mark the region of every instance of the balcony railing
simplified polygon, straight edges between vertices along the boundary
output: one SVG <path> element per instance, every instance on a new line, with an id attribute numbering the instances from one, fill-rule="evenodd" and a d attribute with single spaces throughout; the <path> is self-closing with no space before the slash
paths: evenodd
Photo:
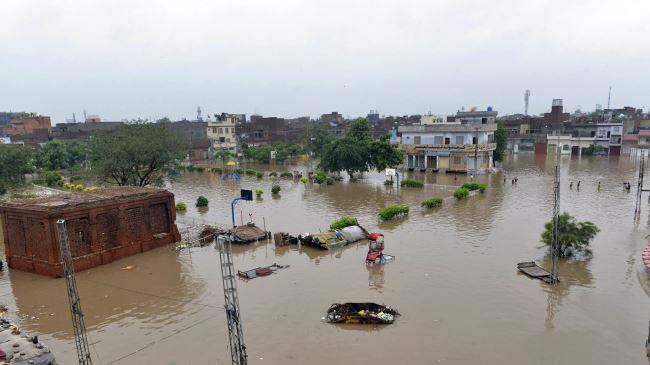
<path id="1" fill-rule="evenodd" d="M 496 143 L 489 143 L 487 144 L 477 144 L 479 145 L 471 144 L 403 144 L 399 147 L 405 152 L 428 151 L 439 151 L 462 152 L 471 152 L 476 150 L 478 145 L 478 151 L 491 151 L 496 149 Z"/>

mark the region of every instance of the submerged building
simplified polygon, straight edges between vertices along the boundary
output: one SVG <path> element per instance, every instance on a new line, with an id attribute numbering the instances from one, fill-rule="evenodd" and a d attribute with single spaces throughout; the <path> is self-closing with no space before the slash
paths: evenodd
<path id="1" fill-rule="evenodd" d="M 62 276 L 63 272 L 56 222 L 60 219 L 65 220 L 75 270 L 80 271 L 111 262 L 121 258 L 179 241 L 180 235 L 175 223 L 174 195 L 166 190 L 160 189 L 129 187 L 118 187 L 85 192 L 67 193 L 48 197 L 8 202 L 0 204 L 0 224 L 2 229 L 7 263 L 9 268 L 57 277 Z"/>
<path id="2" fill-rule="evenodd" d="M 452 172 L 466 173 L 470 172 L 479 173 L 484 172 L 492 166 L 493 152 L 496 148 L 494 133 L 498 127 L 495 121 L 497 113 L 489 108 L 487 111 L 458 112 L 456 116 L 448 117 L 446 123 L 438 123 L 423 125 L 398 126 L 398 132 L 401 136 L 400 148 L 406 157 L 405 167 L 412 169 Z"/>

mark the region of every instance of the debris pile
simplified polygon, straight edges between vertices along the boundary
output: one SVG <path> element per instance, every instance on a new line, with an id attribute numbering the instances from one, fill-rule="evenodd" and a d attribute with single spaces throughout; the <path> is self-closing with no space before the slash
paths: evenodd
<path id="1" fill-rule="evenodd" d="M 363 324 L 389 324 L 393 323 L 396 316 L 400 315 L 398 311 L 388 306 L 372 303 L 342 303 L 344 304 L 335 303 L 328 309 L 327 314 L 326 321 L 330 323 Z"/>

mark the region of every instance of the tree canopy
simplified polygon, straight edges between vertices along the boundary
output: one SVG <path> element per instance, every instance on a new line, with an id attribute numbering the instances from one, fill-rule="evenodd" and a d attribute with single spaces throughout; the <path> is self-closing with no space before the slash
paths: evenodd
<path id="1" fill-rule="evenodd" d="M 333 172 L 346 171 L 351 178 L 354 173 L 368 171 L 374 168 L 380 171 L 388 167 L 396 166 L 402 163 L 403 157 L 397 146 L 390 144 L 389 140 L 384 138 L 377 140 L 372 140 L 370 136 L 370 127 L 366 119 L 360 118 L 352 122 L 345 137 L 337 139 L 327 145 L 323 150 L 319 167 L 327 172 Z"/>
<path id="2" fill-rule="evenodd" d="M 36 154 L 34 158 L 34 163 L 36 167 L 51 171 L 61 169 L 65 169 L 79 164 L 85 161 L 88 153 L 87 146 L 85 143 L 77 141 L 70 141 L 52 140 L 43 146 Z"/>
<path id="3" fill-rule="evenodd" d="M 105 182 L 120 185 L 146 186 L 152 184 L 158 185 L 162 183 L 167 168 L 171 167 L 180 159 L 184 157 L 187 150 L 187 144 L 167 129 L 159 125 L 146 123 L 135 123 L 123 125 L 111 130 L 98 132 L 93 138 L 90 144 L 90 157 L 92 170 Z"/>
<path id="4" fill-rule="evenodd" d="M 25 181 L 25 174 L 33 171 L 33 168 L 31 164 L 32 154 L 31 150 L 23 146 L 11 145 L 0 145 L 0 195 L 5 194 L 8 189 L 22 185 Z"/>
<path id="5" fill-rule="evenodd" d="M 280 143 L 269 145 L 255 146 L 251 146 L 244 143 L 242 146 L 242 151 L 245 158 L 252 159 L 258 162 L 268 163 L 271 159 L 271 151 L 276 151 L 275 158 L 276 161 L 281 162 L 291 157 L 299 155 L 304 152 L 300 145 L 292 144 Z"/>
<path id="6" fill-rule="evenodd" d="M 320 156 L 323 152 L 326 146 L 334 140 L 335 138 L 334 134 L 333 134 L 325 123 L 315 122 L 309 122 L 306 126 L 305 133 L 304 131 L 305 148 L 307 151 L 312 152 Z"/>
<path id="7" fill-rule="evenodd" d="M 505 156 L 505 152 L 507 145 L 507 140 L 509 135 L 509 131 L 505 127 L 502 122 L 497 122 L 497 129 L 495 132 L 494 136 L 496 144 L 496 148 L 494 152 L 494 161 L 503 161 Z"/>
<path id="8" fill-rule="evenodd" d="M 569 213 L 565 212 L 559 216 L 558 236 L 559 244 L 559 252 L 560 256 L 571 256 L 576 253 L 581 252 L 590 252 L 587 246 L 600 230 L 596 225 L 589 221 L 579 222 L 572 216 Z M 551 221 L 544 224 L 545 229 L 542 235 L 542 241 L 551 248 L 553 240 L 554 223 L 552 219 Z"/>

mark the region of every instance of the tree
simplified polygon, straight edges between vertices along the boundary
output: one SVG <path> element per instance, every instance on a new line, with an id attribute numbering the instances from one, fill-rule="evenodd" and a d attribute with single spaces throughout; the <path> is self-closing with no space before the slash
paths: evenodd
<path id="1" fill-rule="evenodd" d="M 559 244 L 559 252 L 560 256 L 570 256 L 577 252 L 586 251 L 588 254 L 590 251 L 587 247 L 592 239 L 595 237 L 600 230 L 596 225 L 589 221 L 579 222 L 572 216 L 569 213 L 565 212 L 559 216 L 558 238 Z M 554 221 L 552 220 L 544 224 L 545 230 L 542 234 L 542 241 L 551 248 L 553 241 Z"/>
<path id="2" fill-rule="evenodd" d="M 396 145 L 390 144 L 389 140 L 383 139 L 370 142 L 371 165 L 378 171 L 382 171 L 389 167 L 394 167 L 400 165 L 403 161 L 403 155 Z"/>
<path id="3" fill-rule="evenodd" d="M 321 156 L 326 146 L 335 139 L 334 135 L 325 123 L 317 122 L 309 122 L 306 126 L 304 134 L 305 145 L 305 149 L 319 156 Z"/>
<path id="4" fill-rule="evenodd" d="M 325 171 L 330 172 L 338 172 L 344 170 L 352 177 L 355 172 L 364 172 L 374 168 L 380 171 L 401 164 L 403 160 L 402 154 L 395 145 L 391 145 L 389 139 L 383 137 L 378 140 L 372 140 L 370 137 L 370 127 L 366 119 L 360 118 L 352 122 L 345 137 L 338 139 L 327 145 L 324 149 L 319 167 Z"/>
<path id="5" fill-rule="evenodd" d="M 92 170 L 106 182 L 122 186 L 126 185 L 145 186 L 152 184 L 162 184 L 166 169 L 173 167 L 178 160 L 184 158 L 188 146 L 172 132 L 160 125 L 147 123 L 124 124 L 112 130 L 98 132 L 94 137 L 90 145 L 90 157 Z"/>
<path id="6" fill-rule="evenodd" d="M 87 154 L 87 147 L 85 143 L 77 141 L 70 141 L 52 140 L 43 146 L 36 154 L 34 164 L 39 168 L 50 171 L 69 168 L 85 161 Z"/>
<path id="7" fill-rule="evenodd" d="M 497 122 L 497 129 L 494 134 L 496 144 L 496 148 L 494 152 L 494 161 L 502 161 L 505 156 L 505 150 L 506 150 L 509 133 L 508 129 L 506 129 L 502 122 Z"/>
<path id="8" fill-rule="evenodd" d="M 350 126 L 346 134 L 346 136 L 359 141 L 370 140 L 370 126 L 366 118 L 357 118 L 351 122 Z"/>
<path id="9" fill-rule="evenodd" d="M 26 147 L 14 145 L 0 145 L 0 196 L 6 193 L 8 189 L 22 185 L 25 181 L 25 174 L 33 171 L 33 168 L 31 164 L 32 155 L 32 151 Z"/>

